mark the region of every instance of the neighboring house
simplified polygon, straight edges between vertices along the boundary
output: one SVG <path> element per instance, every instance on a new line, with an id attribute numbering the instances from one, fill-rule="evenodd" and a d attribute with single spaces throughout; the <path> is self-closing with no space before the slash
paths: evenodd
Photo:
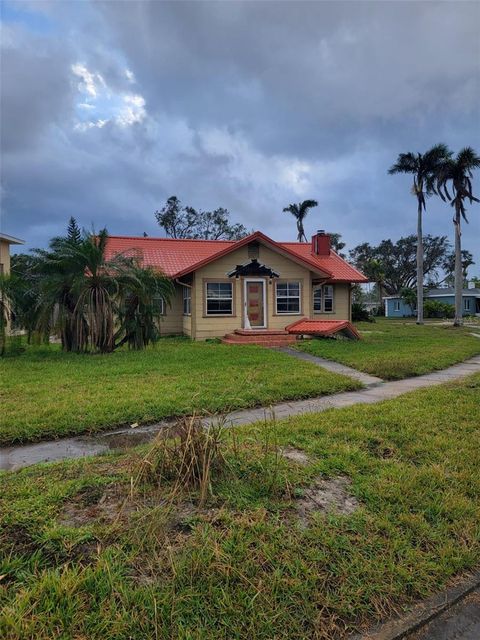
<path id="1" fill-rule="evenodd" d="M 170 306 L 164 306 L 163 334 L 184 334 L 198 340 L 223 336 L 236 330 L 283 331 L 295 321 L 305 319 L 351 321 L 352 283 L 366 283 L 367 278 L 335 253 L 330 247 L 330 236 L 322 231 L 313 236 L 311 243 L 277 242 L 260 232 L 256 232 L 238 241 L 166 239 L 162 238 L 110 236 L 107 245 L 107 259 L 115 254 L 138 255 L 144 265 L 162 270 L 175 283 L 175 294 Z"/>
<path id="2" fill-rule="evenodd" d="M 416 309 L 405 303 L 400 296 L 391 296 L 383 298 L 385 302 L 385 317 L 410 317 L 416 315 Z M 462 295 L 463 301 L 462 308 L 464 316 L 475 315 L 480 315 L 480 289 L 476 288 L 463 289 Z M 425 301 L 432 300 L 453 305 L 455 304 L 455 293 L 453 287 L 446 288 L 432 289 L 425 293 L 424 297 Z"/>
<path id="3" fill-rule="evenodd" d="M 10 273 L 10 245 L 24 244 L 23 240 L 8 235 L 0 232 L 0 275 Z"/>

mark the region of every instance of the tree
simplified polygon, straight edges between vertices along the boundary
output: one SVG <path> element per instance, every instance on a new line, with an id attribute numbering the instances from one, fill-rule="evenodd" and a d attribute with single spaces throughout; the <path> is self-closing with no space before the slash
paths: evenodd
<path id="1" fill-rule="evenodd" d="M 377 259 L 373 258 L 365 262 L 364 269 L 364 273 L 371 281 L 375 282 L 377 286 L 379 309 L 383 309 L 383 293 L 385 277 L 385 268 L 381 261 Z"/>
<path id="2" fill-rule="evenodd" d="M 337 233 L 330 233 L 330 240 L 332 249 L 341 257 L 345 259 L 347 255 L 341 252 L 345 248 L 346 244 L 345 242 L 341 241 L 341 234 Z"/>
<path id="3" fill-rule="evenodd" d="M 455 252 L 451 252 L 446 256 L 442 266 L 446 276 L 442 282 L 447 282 L 449 285 L 454 284 L 455 266 Z M 468 281 L 468 271 L 469 267 L 475 264 L 472 253 L 466 250 L 462 250 L 461 253 L 462 275 L 464 287 Z"/>
<path id="4" fill-rule="evenodd" d="M 445 202 L 449 201 L 455 212 L 453 220 L 455 235 L 455 310 L 454 327 L 463 325 L 462 294 L 463 286 L 461 240 L 461 219 L 468 223 L 466 214 L 465 199 L 471 204 L 480 200 L 473 195 L 472 179 L 474 170 L 480 168 L 480 158 L 470 146 L 460 150 L 455 158 L 450 158 L 445 161 L 438 173 L 435 186 L 436 191 Z"/>
<path id="5" fill-rule="evenodd" d="M 173 292 L 173 284 L 162 273 L 141 267 L 140 256 L 128 256 L 119 254 L 107 260 L 106 251 L 108 235 L 105 229 L 97 234 L 82 232 L 80 241 L 69 233 L 64 237 L 55 237 L 50 241 L 48 250 L 34 250 L 33 255 L 12 262 L 12 275 L 21 285 L 17 291 L 18 295 L 9 296 L 19 324 L 31 332 L 35 328 L 47 339 L 51 332 L 59 333 L 64 351 L 89 351 L 107 353 L 126 343 L 133 348 L 142 348 L 160 336 L 161 307 L 170 303 Z M 27 310 L 29 303 L 32 311 Z"/>
<path id="6" fill-rule="evenodd" d="M 318 206 L 318 202 L 316 200 L 310 199 L 297 204 L 291 204 L 283 209 L 283 212 L 287 212 L 292 214 L 296 220 L 297 230 L 297 238 L 298 242 L 307 241 L 304 229 L 303 223 L 310 209 Z"/>
<path id="7" fill-rule="evenodd" d="M 80 245 L 82 238 L 82 234 L 80 229 L 77 223 L 75 218 L 72 216 L 69 221 L 67 229 L 67 240 L 71 243 L 76 245 Z"/>
<path id="8" fill-rule="evenodd" d="M 417 274 L 416 278 L 417 284 L 417 324 L 423 324 L 423 247 L 422 214 L 426 209 L 426 197 L 430 196 L 434 191 L 435 178 L 442 163 L 453 155 L 444 144 L 437 144 L 424 154 L 404 153 L 399 154 L 397 161 L 389 170 L 389 174 L 405 173 L 413 175 L 412 193 L 417 199 L 417 241 L 416 262 Z"/>
<path id="9" fill-rule="evenodd" d="M 239 223 L 231 224 L 229 220 L 229 213 L 227 209 L 221 207 L 211 211 L 198 211 L 189 206 L 183 207 L 180 200 L 175 196 L 170 196 L 161 210 L 154 212 L 158 223 L 164 229 L 167 236 L 179 239 L 184 238 L 218 240 L 238 240 L 248 235 L 246 227 Z"/>
<path id="10" fill-rule="evenodd" d="M 400 292 L 400 296 L 403 302 L 407 305 L 413 310 L 417 304 L 417 293 L 415 288 L 411 288 L 405 287 Z"/>
<path id="11" fill-rule="evenodd" d="M 383 265 L 384 273 L 383 285 L 388 295 L 395 295 L 403 288 L 417 287 L 416 257 L 417 241 L 415 234 L 400 238 L 396 243 L 389 239 L 381 241 L 379 245 L 373 246 L 368 243 L 362 243 L 349 252 L 350 260 L 362 271 L 367 275 L 367 263 L 373 259 L 378 261 Z M 424 275 L 435 276 L 437 271 L 441 269 L 446 255 L 450 249 L 450 245 L 446 236 L 432 236 L 428 235 L 423 238 L 424 259 L 423 264 Z"/>

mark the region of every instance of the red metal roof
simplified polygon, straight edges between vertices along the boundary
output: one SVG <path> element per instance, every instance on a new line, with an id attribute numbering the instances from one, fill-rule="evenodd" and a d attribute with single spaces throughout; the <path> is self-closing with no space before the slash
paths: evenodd
<path id="1" fill-rule="evenodd" d="M 313 254 L 310 243 L 292 243 L 280 243 L 285 247 L 302 257 L 307 258 L 317 264 L 319 268 L 327 271 L 331 273 L 334 281 L 355 282 L 367 282 L 368 280 L 363 274 L 351 265 L 332 250 L 328 256 L 321 256 Z"/>
<path id="2" fill-rule="evenodd" d="M 305 318 L 297 321 L 287 326 L 286 329 L 290 334 L 305 335 L 309 335 L 330 336 L 338 332 L 344 332 L 350 337 L 360 339 L 360 335 L 352 323 L 347 321 L 335 320 L 310 320 Z"/>
<path id="3" fill-rule="evenodd" d="M 320 277 L 326 278 L 330 281 L 347 282 L 367 282 L 367 278 L 332 251 L 329 256 L 320 256 L 312 254 L 310 243 L 288 243 L 276 242 L 261 232 L 256 232 L 238 241 L 212 240 L 189 240 L 165 238 L 109 236 L 107 245 L 106 256 L 108 260 L 116 254 L 131 255 L 140 255 L 143 265 L 160 269 L 169 277 L 179 277 L 196 270 L 214 260 L 256 240 L 318 273 Z"/>

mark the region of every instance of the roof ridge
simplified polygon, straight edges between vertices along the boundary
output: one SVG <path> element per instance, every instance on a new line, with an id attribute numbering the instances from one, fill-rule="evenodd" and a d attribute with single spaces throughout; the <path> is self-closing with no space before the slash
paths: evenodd
<path id="1" fill-rule="evenodd" d="M 142 236 L 116 235 L 109 234 L 108 238 L 122 239 L 135 240 L 166 241 L 181 242 L 202 242 L 217 243 L 219 242 L 224 243 L 233 243 L 237 242 L 236 240 L 214 239 L 188 238 L 170 238 L 164 237 Z"/>

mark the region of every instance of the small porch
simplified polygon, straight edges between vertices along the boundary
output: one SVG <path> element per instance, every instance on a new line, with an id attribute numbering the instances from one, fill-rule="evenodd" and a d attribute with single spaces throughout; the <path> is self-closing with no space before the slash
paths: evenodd
<path id="1" fill-rule="evenodd" d="M 266 347 L 282 347 L 295 343 L 300 336 L 319 337 L 333 337 L 337 334 L 352 340 L 360 340 L 361 336 L 352 323 L 345 321 L 337 321 L 333 320 L 327 321 L 312 320 L 304 318 L 289 325 L 283 330 L 253 329 L 238 329 L 233 332 L 226 335 L 221 341 L 225 344 L 254 344 Z"/>

